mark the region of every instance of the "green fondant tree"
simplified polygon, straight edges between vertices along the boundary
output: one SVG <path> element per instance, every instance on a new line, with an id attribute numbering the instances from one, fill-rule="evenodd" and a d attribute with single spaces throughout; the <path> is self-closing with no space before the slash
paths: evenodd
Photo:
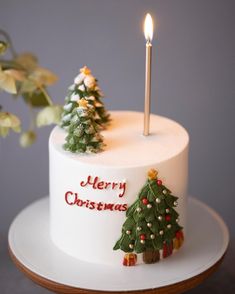
<path id="1" fill-rule="evenodd" d="M 83 98 L 78 100 L 77 107 L 74 108 L 71 114 L 71 119 L 70 124 L 68 128 L 68 134 L 65 139 L 67 141 L 64 145 L 64 149 L 71 152 L 76 153 L 96 153 L 102 150 L 103 146 L 104 146 L 103 142 L 103 138 L 100 133 L 100 126 L 95 122 L 94 115 L 94 110 L 93 106 L 89 105 L 87 101 Z"/>
<path id="2" fill-rule="evenodd" d="M 182 227 L 178 224 L 179 216 L 175 209 L 178 197 L 172 195 L 170 190 L 165 186 L 163 185 L 161 180 L 157 178 L 157 171 L 153 169 L 148 172 L 148 178 L 145 184 L 140 191 L 137 199 L 128 209 L 126 213 L 127 218 L 122 227 L 122 235 L 115 245 L 114 250 L 120 249 L 125 252 L 143 253 L 143 259 L 145 263 L 153 263 L 159 260 L 160 256 L 159 250 L 163 249 L 163 257 L 166 257 L 172 253 L 173 247 L 173 241 L 178 240 L 182 240 L 179 242 L 174 242 L 174 248 L 178 249 L 182 243 L 183 237 Z"/>
<path id="3" fill-rule="evenodd" d="M 74 80 L 74 84 L 69 87 L 67 95 L 65 99 L 65 104 L 63 110 L 61 122 L 61 126 L 67 130 L 70 124 L 73 110 L 77 105 L 76 101 L 80 99 L 85 98 L 88 102 L 88 103 L 94 107 L 95 115 L 95 120 L 103 129 L 107 126 L 110 121 L 110 115 L 105 108 L 104 104 L 102 100 L 103 95 L 98 85 L 98 81 L 91 75 L 91 71 L 86 66 L 80 69 L 80 73 Z"/>

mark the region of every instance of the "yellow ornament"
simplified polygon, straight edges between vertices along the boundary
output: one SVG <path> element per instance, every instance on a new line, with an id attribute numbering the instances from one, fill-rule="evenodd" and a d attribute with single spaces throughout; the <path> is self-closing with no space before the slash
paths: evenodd
<path id="1" fill-rule="evenodd" d="M 91 70 L 86 66 L 84 66 L 84 67 L 80 69 L 80 72 L 84 74 L 85 75 L 90 75 L 91 74 Z"/>
<path id="2" fill-rule="evenodd" d="M 148 179 L 151 180 L 155 180 L 156 179 L 158 174 L 157 170 L 153 169 L 150 169 L 148 172 Z"/>
<path id="3" fill-rule="evenodd" d="M 87 108 L 88 102 L 85 98 L 83 98 L 77 101 L 77 102 L 80 108 L 81 107 Z"/>

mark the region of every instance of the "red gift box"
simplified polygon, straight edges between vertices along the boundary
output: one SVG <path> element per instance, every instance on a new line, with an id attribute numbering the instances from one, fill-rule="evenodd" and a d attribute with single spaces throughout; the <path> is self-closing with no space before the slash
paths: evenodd
<path id="1" fill-rule="evenodd" d="M 163 258 L 165 258 L 171 255 L 173 251 L 173 242 L 169 242 L 171 243 L 164 243 L 163 246 Z"/>
<path id="2" fill-rule="evenodd" d="M 137 255 L 133 253 L 128 253 L 130 254 L 125 254 L 123 261 L 123 265 L 126 266 L 132 266 L 136 265 L 137 259 Z"/>

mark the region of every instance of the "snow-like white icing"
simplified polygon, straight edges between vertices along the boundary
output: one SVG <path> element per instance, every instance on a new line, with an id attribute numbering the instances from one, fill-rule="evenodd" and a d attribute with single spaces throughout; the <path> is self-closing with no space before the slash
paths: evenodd
<path id="1" fill-rule="evenodd" d="M 159 177 L 163 182 L 179 199 L 178 211 L 180 215 L 180 224 L 185 226 L 185 218 L 188 172 L 188 150 L 189 138 L 185 129 L 177 123 L 169 119 L 152 114 L 150 122 L 151 134 L 146 137 L 142 135 L 143 129 L 143 114 L 136 112 L 117 111 L 112 113 L 112 123 L 108 129 L 102 132 L 106 146 L 103 152 L 96 154 L 73 154 L 63 150 L 62 146 L 66 135 L 65 131 L 57 127 L 52 131 L 49 142 L 50 160 L 50 223 L 52 240 L 63 251 L 75 257 L 89 262 L 109 264 L 121 264 L 124 253 L 120 251 L 113 251 L 113 247 L 121 233 L 122 224 L 125 220 L 125 211 L 117 211 L 89 209 L 89 203 L 87 206 L 69 205 L 65 200 L 65 192 L 77 193 L 79 199 L 97 203 L 101 202 L 110 204 L 131 205 L 136 199 L 139 191 L 145 182 L 148 170 L 155 167 L 159 172 Z M 102 189 L 94 189 L 91 185 L 81 186 L 82 181 L 86 182 L 89 175 L 93 181 L 97 176 L 99 181 L 104 182 Z M 67 197 L 68 202 L 72 202 L 74 194 Z M 124 186 L 120 183 L 125 183 L 125 194 L 121 197 Z M 105 189 L 105 183 L 111 183 Z M 117 184 L 112 186 L 113 182 Z"/>

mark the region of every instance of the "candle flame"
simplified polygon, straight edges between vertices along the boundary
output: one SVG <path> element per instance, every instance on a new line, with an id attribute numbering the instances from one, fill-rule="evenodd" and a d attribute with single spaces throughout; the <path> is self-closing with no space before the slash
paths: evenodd
<path id="1" fill-rule="evenodd" d="M 151 16 L 148 12 L 145 18 L 144 27 L 144 32 L 146 41 L 151 42 L 153 37 L 153 21 Z"/>

